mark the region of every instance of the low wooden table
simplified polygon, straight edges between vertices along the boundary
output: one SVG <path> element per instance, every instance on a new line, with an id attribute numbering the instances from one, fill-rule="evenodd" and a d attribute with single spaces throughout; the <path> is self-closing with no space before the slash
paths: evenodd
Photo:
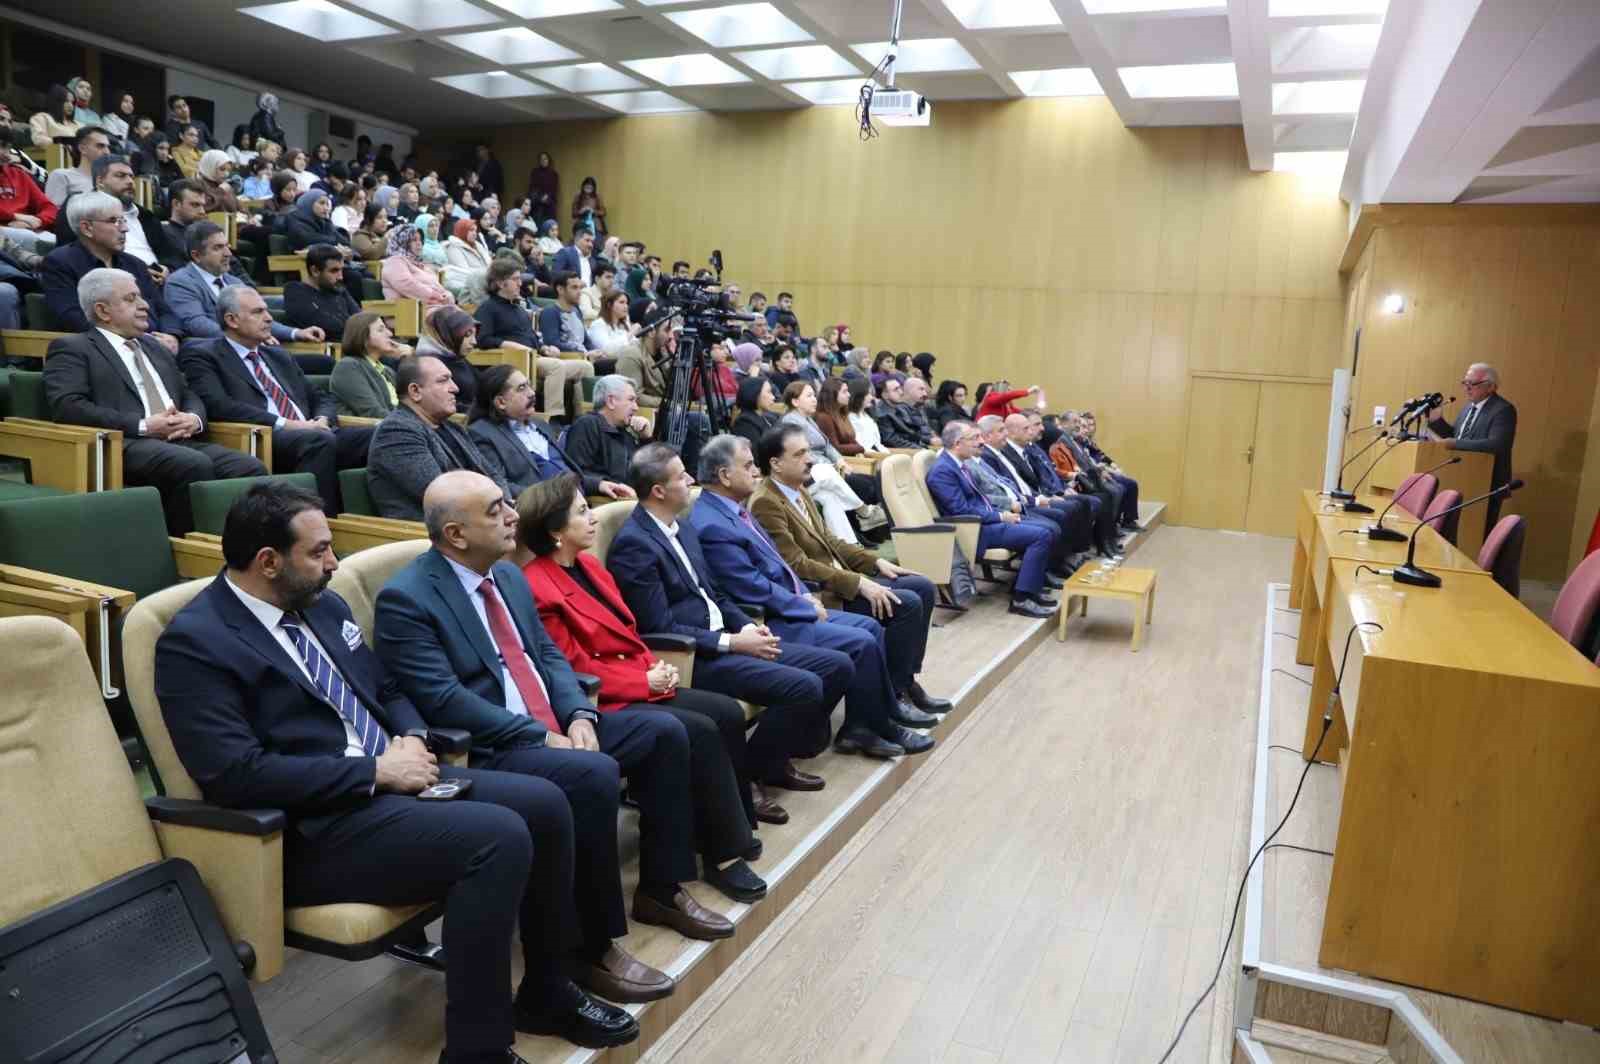
<path id="1" fill-rule="evenodd" d="M 1058 641 L 1065 641 L 1067 620 L 1075 600 L 1082 600 L 1081 615 L 1087 617 L 1088 598 L 1097 597 L 1133 602 L 1134 608 L 1134 625 L 1130 649 L 1136 653 L 1142 645 L 1145 625 L 1151 622 L 1157 575 L 1154 570 L 1120 567 L 1110 570 L 1102 583 L 1094 583 L 1089 579 L 1102 572 L 1094 562 L 1081 567 L 1064 584 L 1058 618 Z"/>

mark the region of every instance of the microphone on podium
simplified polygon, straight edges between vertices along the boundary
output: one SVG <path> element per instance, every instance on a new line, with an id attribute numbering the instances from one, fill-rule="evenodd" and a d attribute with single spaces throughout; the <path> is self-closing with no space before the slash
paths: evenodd
<path id="1" fill-rule="evenodd" d="M 1376 438 L 1340 467 L 1336 481 L 1336 488 L 1324 494 L 1337 501 L 1354 502 L 1355 494 L 1342 490 L 1342 475 L 1345 470 L 1351 464 L 1376 442 Z M 1388 427 L 1380 423 L 1359 428 L 1347 434 L 1347 439 L 1351 438 L 1362 433 L 1375 430 L 1386 431 Z M 1363 512 L 1371 512 L 1370 508 Z"/>
<path id="2" fill-rule="evenodd" d="M 1383 520 L 1400 500 L 1400 493 L 1397 492 L 1394 498 L 1374 523 L 1363 530 L 1369 539 L 1384 541 L 1403 542 L 1406 538 L 1405 534 L 1383 526 Z M 1425 471 L 1422 475 L 1431 474 L 1446 466 L 1460 463 L 1463 459 L 1459 456 L 1454 456 Z"/>
<path id="3" fill-rule="evenodd" d="M 1346 501 L 1343 507 L 1344 512 L 1370 514 L 1374 512 L 1372 507 L 1353 501 Z M 1383 459 L 1384 454 L 1380 454 L 1366 470 L 1352 487 L 1351 491 L 1353 500 L 1353 494 Z M 1388 441 L 1390 446 L 1401 441 L 1397 438 L 1389 436 L 1387 432 L 1377 437 L 1354 457 L 1358 458 L 1367 450 L 1380 441 Z"/>
<path id="4" fill-rule="evenodd" d="M 1438 575 L 1420 568 L 1414 564 L 1416 537 L 1426 522 L 1419 524 L 1411 535 L 1406 563 L 1392 570 L 1392 578 L 1396 583 L 1435 588 L 1441 586 L 1442 580 Z M 1508 494 L 1522 488 L 1525 482 L 1518 478 L 1475 498 L 1456 505 L 1435 516 L 1441 518 L 1498 495 Z"/>

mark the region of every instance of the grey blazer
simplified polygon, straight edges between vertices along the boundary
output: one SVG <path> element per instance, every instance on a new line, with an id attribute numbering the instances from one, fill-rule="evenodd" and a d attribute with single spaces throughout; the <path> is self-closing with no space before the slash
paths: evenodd
<path id="1" fill-rule="evenodd" d="M 1490 487 L 1498 487 L 1509 482 L 1512 476 L 1512 451 L 1517 424 L 1517 413 L 1514 405 L 1496 393 L 1488 397 L 1466 436 L 1461 436 L 1460 431 L 1471 405 L 1459 415 L 1453 428 L 1456 435 L 1456 450 L 1489 453 L 1495 455 Z"/>
<path id="2" fill-rule="evenodd" d="M 393 387 L 395 383 L 394 375 L 389 368 L 380 364 L 376 365 L 362 357 L 346 357 L 336 362 L 329 383 L 329 389 L 337 402 L 339 415 L 381 418 L 388 416 L 395 408 L 384 382 Z"/>
<path id="3" fill-rule="evenodd" d="M 505 489 L 505 474 L 497 458 L 480 450 L 460 425 L 448 420 L 435 431 L 408 407 L 402 404 L 384 418 L 373 434 L 368 457 L 367 474 L 369 492 L 379 516 L 410 520 L 423 519 L 422 498 L 427 487 L 443 472 L 465 468 L 487 475 Z"/>

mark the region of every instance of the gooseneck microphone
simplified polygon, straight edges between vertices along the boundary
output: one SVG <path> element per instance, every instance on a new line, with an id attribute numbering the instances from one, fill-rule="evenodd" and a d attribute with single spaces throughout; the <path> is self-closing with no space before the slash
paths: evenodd
<path id="1" fill-rule="evenodd" d="M 1427 522 L 1423 522 L 1411 533 L 1406 564 L 1392 570 L 1392 578 L 1395 583 L 1434 588 L 1441 586 L 1442 580 L 1438 575 L 1418 567 L 1414 563 L 1417 535 Z M 1495 496 L 1514 492 L 1524 486 L 1524 481 L 1518 478 L 1475 498 L 1456 505 L 1434 516 L 1442 518 Z"/>
<path id="2" fill-rule="evenodd" d="M 1368 448 L 1364 448 L 1340 467 L 1336 480 L 1336 488 L 1330 492 L 1322 493 L 1337 501 L 1351 502 L 1355 499 L 1355 495 L 1342 489 L 1342 473 Z M 1387 426 L 1380 423 L 1356 429 L 1347 435 L 1347 440 L 1361 433 L 1375 430 L 1386 431 Z M 1369 442 L 1368 449 L 1373 444 Z"/>
<path id="3" fill-rule="evenodd" d="M 1367 526 L 1364 530 L 1369 539 L 1384 541 L 1403 542 L 1406 538 L 1405 534 L 1383 526 L 1383 520 L 1400 500 L 1402 493 L 1398 492 L 1373 525 Z M 1431 474 L 1446 466 L 1460 463 L 1463 459 L 1459 456 L 1454 456 L 1419 474 L 1424 475 Z"/>
<path id="4" fill-rule="evenodd" d="M 1383 459 L 1388 451 L 1379 455 L 1363 473 L 1356 483 L 1351 487 L 1351 493 L 1355 492 Z M 1345 512 L 1370 514 L 1375 512 L 1372 507 L 1354 501 L 1350 501 L 1345 503 L 1343 508 Z M 1374 439 L 1363 452 L 1380 441 L 1386 441 L 1390 447 L 1401 441 L 1385 433 Z"/>

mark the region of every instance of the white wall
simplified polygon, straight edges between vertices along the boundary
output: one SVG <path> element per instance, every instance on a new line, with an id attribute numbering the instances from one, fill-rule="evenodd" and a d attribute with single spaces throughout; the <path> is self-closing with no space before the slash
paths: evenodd
<path id="1" fill-rule="evenodd" d="M 193 95 L 213 101 L 215 105 L 214 135 L 224 146 L 230 141 L 235 125 L 249 122 L 256 109 L 257 88 L 210 78 L 182 69 L 168 67 L 167 72 L 167 94 Z M 309 116 L 313 108 L 280 95 L 279 124 L 285 131 L 289 146 L 310 149 Z M 375 146 L 387 143 L 395 144 L 395 159 L 403 159 L 412 149 L 411 135 L 356 120 L 356 134 L 370 136 Z"/>

